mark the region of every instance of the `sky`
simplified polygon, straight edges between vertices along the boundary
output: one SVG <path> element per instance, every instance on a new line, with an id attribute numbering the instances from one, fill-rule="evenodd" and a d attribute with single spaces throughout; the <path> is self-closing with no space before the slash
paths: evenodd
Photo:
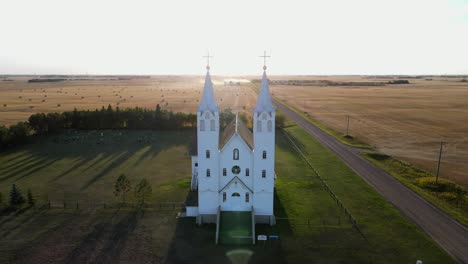
<path id="1" fill-rule="evenodd" d="M 241 0 L 232 1 L 216 0 L 127 1 L 87 0 L 0 0 L 0 74 L 204 74 L 206 61 L 203 57 L 208 51 L 214 56 L 211 60 L 211 73 L 226 75 L 257 75 L 262 73 L 263 60 L 260 56 L 266 51 L 272 57 L 267 60 L 269 74 L 315 75 L 337 74 L 468 74 L 468 0 L 311 0 L 307 1 Z"/>

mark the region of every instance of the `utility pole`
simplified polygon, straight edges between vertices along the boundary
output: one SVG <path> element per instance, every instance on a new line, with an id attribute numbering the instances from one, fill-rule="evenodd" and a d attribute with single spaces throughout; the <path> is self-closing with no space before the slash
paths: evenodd
<path id="1" fill-rule="evenodd" d="M 349 115 L 347 115 L 347 121 L 346 136 L 350 135 L 349 134 Z"/>
<path id="2" fill-rule="evenodd" d="M 440 167 L 442 152 L 444 143 L 442 140 L 440 143 L 440 148 L 438 162 L 437 168 L 436 179 L 436 184 L 438 183 L 438 179 L 439 175 Z"/>

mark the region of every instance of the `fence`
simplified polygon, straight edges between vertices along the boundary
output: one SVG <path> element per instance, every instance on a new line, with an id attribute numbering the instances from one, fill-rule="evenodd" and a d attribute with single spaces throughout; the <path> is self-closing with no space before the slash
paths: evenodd
<path id="1" fill-rule="evenodd" d="M 142 204 L 134 203 L 87 203 L 83 202 L 63 201 L 51 201 L 49 200 L 45 206 L 46 208 L 51 209 L 105 209 L 128 208 L 139 208 L 156 210 L 163 211 L 168 211 L 185 210 L 185 203 L 179 203 L 172 202 L 164 203 Z"/>
<path id="2" fill-rule="evenodd" d="M 353 226 L 366 241 L 367 241 L 367 239 L 360 229 L 355 218 L 353 216 L 349 210 L 342 202 L 329 186 L 310 162 L 303 152 L 300 149 L 290 136 L 287 133 L 283 128 L 282 132 L 292 145 L 293 147 L 300 155 L 305 161 L 319 179 L 322 183 L 324 185 L 325 189 L 331 196 L 335 201 L 337 205 L 341 207 L 346 215 Z"/>

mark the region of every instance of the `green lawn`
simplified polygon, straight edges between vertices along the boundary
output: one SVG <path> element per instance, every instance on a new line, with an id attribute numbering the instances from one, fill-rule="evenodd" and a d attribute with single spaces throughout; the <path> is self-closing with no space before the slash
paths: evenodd
<path id="1" fill-rule="evenodd" d="M 46 201 L 59 202 L 66 201 L 71 203 L 97 202 L 101 203 L 116 202 L 113 192 L 115 180 L 121 173 L 125 173 L 132 183 L 136 184 L 140 179 L 145 178 L 149 181 L 153 188 L 153 201 L 183 202 L 185 198 L 185 193 L 172 192 L 174 188 L 184 189 L 188 188 L 191 174 L 190 158 L 187 154 L 192 135 L 192 131 L 180 132 L 126 131 L 108 131 L 98 132 L 84 132 L 71 133 L 39 138 L 33 143 L 0 154 L 0 192 L 6 196 L 14 182 L 25 193 L 29 187 L 41 203 Z"/>
<path id="2" fill-rule="evenodd" d="M 453 262 L 441 249 L 416 227 L 405 219 L 377 193 L 337 158 L 296 125 L 287 129 L 343 202 L 356 218 L 368 241 L 363 238 L 349 223 L 341 209 L 324 189 L 321 183 L 289 144 L 286 138 L 278 131 L 276 141 L 276 175 L 275 214 L 278 218 L 276 226 L 257 225 L 256 234 L 279 235 L 280 240 L 255 245 L 231 246 L 214 244 L 215 230 L 214 225 L 196 226 L 193 218 L 175 219 L 176 211 L 116 209 L 92 207 L 76 209 L 31 209 L 0 216 L 0 262 L 39 263 L 60 263 L 107 262 L 111 263 L 162 262 L 226 263 L 230 260 L 236 263 L 257 262 L 283 263 L 412 263 L 421 258 L 426 263 L 449 263 Z M 0 155 L 0 191 L 5 194 L 13 181 L 23 190 L 30 188 L 44 200 L 49 199 L 54 200 L 116 202 L 112 192 L 115 179 L 121 173 L 126 173 L 133 183 L 145 176 L 153 186 L 153 202 L 183 202 L 189 189 L 190 163 L 187 151 L 191 133 L 187 132 L 118 132 L 106 131 L 102 143 L 100 134 L 81 132 L 77 135 L 61 135 L 58 143 L 53 136 Z M 62 139 L 82 137 L 80 140 L 66 143 Z"/>
<path id="3" fill-rule="evenodd" d="M 302 128 L 295 126 L 286 129 L 305 153 L 309 160 L 357 220 L 359 226 L 369 241 L 369 243 L 353 244 L 354 249 L 349 249 L 347 254 L 341 254 L 342 250 L 337 250 L 333 256 L 339 262 L 411 263 L 419 259 L 427 263 L 452 263 L 453 261 L 442 249 L 416 226 L 403 217 L 400 213 L 361 178 L 357 175 L 337 157 L 326 149 L 316 140 L 307 134 Z M 283 198 L 282 205 L 286 211 L 290 211 L 292 216 L 297 216 L 310 213 L 311 208 L 321 206 L 322 202 L 315 206 L 311 202 L 310 207 L 300 205 L 296 206 L 296 201 L 287 202 Z M 286 196 L 300 196 L 299 190 L 306 188 L 309 181 L 305 181 L 303 185 L 295 186 L 285 190 Z M 281 200 L 283 185 L 292 185 L 289 180 L 284 177 L 286 182 L 278 181 L 277 188 Z M 309 203 L 309 199 L 304 199 L 303 203 Z M 279 152 L 278 158 L 284 159 Z"/>

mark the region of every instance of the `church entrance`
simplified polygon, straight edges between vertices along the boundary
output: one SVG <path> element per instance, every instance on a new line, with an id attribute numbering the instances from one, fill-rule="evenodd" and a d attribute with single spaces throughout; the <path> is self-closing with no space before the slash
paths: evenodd
<path id="1" fill-rule="evenodd" d="M 240 191 L 236 190 L 226 190 L 222 193 L 222 197 L 221 210 L 224 211 L 251 211 L 251 205 L 252 207 L 251 198 L 251 193 L 248 191 L 244 190 Z"/>

